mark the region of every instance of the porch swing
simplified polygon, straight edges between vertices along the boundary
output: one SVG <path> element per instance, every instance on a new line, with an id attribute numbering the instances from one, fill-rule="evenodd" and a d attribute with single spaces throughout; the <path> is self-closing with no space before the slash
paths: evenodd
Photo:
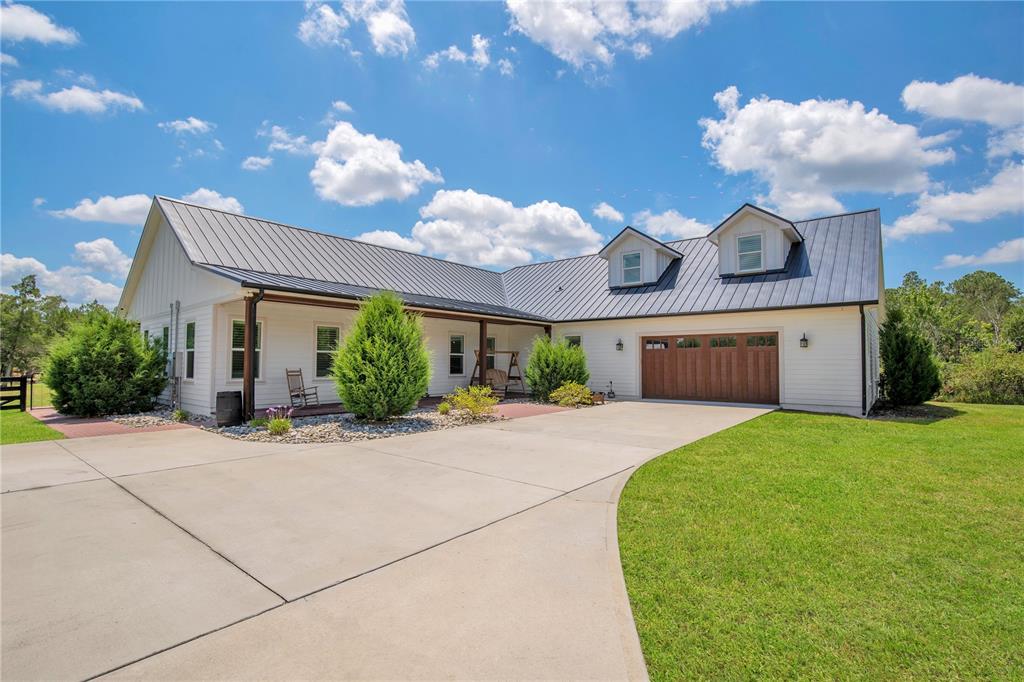
<path id="1" fill-rule="evenodd" d="M 492 390 L 503 398 L 507 397 L 511 386 L 518 384 L 519 392 L 525 395 L 526 393 L 519 363 L 519 351 L 511 350 L 496 350 L 487 352 L 487 356 L 494 355 L 497 366 L 497 355 L 509 355 L 508 371 L 496 368 L 486 369 L 485 379 L 486 383 Z M 472 374 L 471 385 L 477 385 L 479 381 L 480 357 L 480 349 L 475 349 L 475 362 Z"/>

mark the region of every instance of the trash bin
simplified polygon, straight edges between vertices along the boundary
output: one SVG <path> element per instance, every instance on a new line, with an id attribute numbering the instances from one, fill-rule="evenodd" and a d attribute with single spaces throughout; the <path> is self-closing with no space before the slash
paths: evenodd
<path id="1" fill-rule="evenodd" d="M 243 424 L 242 397 L 241 391 L 225 391 L 216 393 L 216 423 L 218 427 L 223 426 L 231 426 Z"/>

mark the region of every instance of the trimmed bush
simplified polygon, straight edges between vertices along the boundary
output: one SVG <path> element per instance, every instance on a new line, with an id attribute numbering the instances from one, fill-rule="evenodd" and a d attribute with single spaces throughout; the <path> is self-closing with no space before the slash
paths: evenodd
<path id="1" fill-rule="evenodd" d="M 80 416 L 92 416 L 137 412 L 152 409 L 156 398 L 166 385 L 166 354 L 160 341 L 147 342 L 139 332 L 136 323 L 116 316 L 104 308 L 92 310 L 85 319 L 71 327 L 67 335 L 51 348 L 46 373 L 54 407 L 61 413 Z"/>
<path id="2" fill-rule="evenodd" d="M 545 335 L 535 339 L 525 371 L 525 378 L 535 398 L 545 401 L 550 400 L 551 393 L 567 382 L 574 382 L 578 384 L 586 384 L 590 376 L 587 368 L 586 357 L 582 347 L 568 344 L 564 339 L 555 343 Z"/>
<path id="3" fill-rule="evenodd" d="M 370 298 L 363 304 L 349 332 L 334 357 L 332 371 L 342 403 L 350 411 L 360 418 L 379 420 L 406 413 L 415 407 L 419 399 L 426 394 L 430 375 L 429 355 L 424 342 L 421 320 L 419 316 L 405 312 L 401 300 L 393 293 L 381 293 Z"/>
<path id="4" fill-rule="evenodd" d="M 451 408 L 451 404 L 446 401 L 442 401 L 437 408 L 438 413 L 443 416 L 449 414 Z"/>
<path id="5" fill-rule="evenodd" d="M 934 397 L 941 387 L 938 366 L 934 358 L 931 344 L 919 333 L 906 322 L 902 313 L 897 307 L 889 310 L 880 331 L 880 354 L 883 368 L 881 388 L 884 399 L 892 407 L 918 405 Z"/>
<path id="6" fill-rule="evenodd" d="M 941 395 L 942 400 L 958 402 L 1002 404 L 1024 404 L 1024 354 L 1011 352 L 1004 348 L 993 347 L 965 356 L 962 363 L 946 365 L 946 376 Z"/>
<path id="7" fill-rule="evenodd" d="M 172 414 L 172 420 L 178 422 L 183 422 L 188 421 L 190 416 L 188 412 L 182 409 L 176 409 Z"/>
<path id="8" fill-rule="evenodd" d="M 454 409 L 475 419 L 493 414 L 495 405 L 501 400 L 494 394 L 490 386 L 477 386 L 457 387 L 454 392 L 446 397 L 446 402 Z"/>
<path id="9" fill-rule="evenodd" d="M 566 407 L 578 407 L 582 405 L 593 405 L 593 395 L 589 388 L 581 384 L 569 381 L 565 383 L 550 394 L 550 400 L 558 405 Z"/>

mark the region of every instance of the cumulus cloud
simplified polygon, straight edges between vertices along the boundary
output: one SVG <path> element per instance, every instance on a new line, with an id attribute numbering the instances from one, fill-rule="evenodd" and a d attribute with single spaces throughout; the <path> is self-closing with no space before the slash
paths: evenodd
<path id="1" fill-rule="evenodd" d="M 349 206 L 371 205 L 387 199 L 401 200 L 418 193 L 423 183 L 440 183 L 444 181 L 438 169 L 430 170 L 420 160 L 404 161 L 401 156 L 402 147 L 392 140 L 358 132 L 349 122 L 337 122 L 324 141 L 315 144 L 318 157 L 309 175 L 317 193 L 321 198 Z"/>
<path id="2" fill-rule="evenodd" d="M 348 103 L 342 100 L 333 101 L 331 106 L 333 110 L 342 113 L 350 113 L 354 110 Z"/>
<path id="3" fill-rule="evenodd" d="M 514 64 L 508 58 L 501 58 L 498 62 L 499 73 L 503 76 L 510 77 L 514 76 L 515 70 Z"/>
<path id="4" fill-rule="evenodd" d="M 46 199 L 43 197 L 35 197 L 33 200 L 33 207 L 38 208 L 46 203 Z"/>
<path id="5" fill-rule="evenodd" d="M 665 2 L 637 2 L 626 0 L 577 0 L 566 2 L 535 2 L 531 0 L 508 0 L 506 4 L 511 18 L 511 29 L 525 35 L 577 69 L 587 66 L 611 66 L 618 51 L 625 51 L 643 59 L 651 53 L 650 39 L 668 40 L 689 29 L 706 24 L 714 12 L 723 11 L 736 3 L 720 0 L 669 0 Z"/>
<path id="6" fill-rule="evenodd" d="M 1024 237 L 1000 242 L 996 246 L 986 250 L 983 254 L 966 256 L 957 254 L 949 254 L 944 257 L 939 267 L 946 268 L 954 267 L 987 265 L 1011 263 L 1024 261 Z"/>
<path id="7" fill-rule="evenodd" d="M 862 191 L 900 194 L 925 190 L 929 183 L 927 168 L 954 160 L 955 152 L 944 145 L 950 138 L 945 135 L 922 137 L 915 126 L 897 123 L 876 109 L 867 110 L 861 102 L 842 100 L 806 100 L 797 104 L 761 96 L 740 107 L 740 93 L 734 85 L 713 96 L 722 114 L 722 119 L 701 119 L 700 124 L 704 130 L 702 141 L 720 167 L 730 174 L 750 172 L 769 186 L 767 197 L 758 197 L 758 201 L 777 207 L 787 218 L 799 218 L 841 211 L 843 207 L 835 194 Z"/>
<path id="8" fill-rule="evenodd" d="M 305 135 L 294 136 L 289 133 L 287 128 L 264 121 L 261 128 L 256 134 L 260 137 L 269 138 L 268 151 L 282 151 L 296 155 L 311 155 L 317 152 L 318 143 L 311 143 Z"/>
<path id="9" fill-rule="evenodd" d="M 510 266 L 528 263 L 540 257 L 560 258 L 598 251 L 603 239 L 575 210 L 550 201 L 542 201 L 523 207 L 517 207 L 507 200 L 469 190 L 440 190 L 420 211 L 421 219 L 412 228 L 412 239 L 423 246 L 425 251 L 441 257 L 472 265 L 493 266 Z"/>
<path id="10" fill-rule="evenodd" d="M 40 80 L 17 80 L 12 83 L 8 90 L 10 95 L 18 99 L 34 101 L 49 109 L 65 113 L 82 112 L 95 114 L 104 113 L 110 110 L 123 109 L 131 111 L 144 109 L 142 101 L 136 97 L 107 89 L 97 90 L 75 85 L 55 91 L 45 92 L 43 84 Z"/>
<path id="11" fill-rule="evenodd" d="M 103 271 L 122 279 L 126 277 L 131 266 L 132 258 L 125 254 L 111 239 L 103 237 L 89 242 L 83 241 L 75 243 L 73 258 L 89 269 Z"/>
<path id="12" fill-rule="evenodd" d="M 199 119 L 193 116 L 190 116 L 185 119 L 181 119 L 158 123 L 158 127 L 167 132 L 178 134 L 186 134 L 199 135 L 209 133 L 216 127 L 213 123 Z"/>
<path id="13" fill-rule="evenodd" d="M 6 53 L 0 53 L 0 65 L 4 66 L 15 67 L 19 66 L 19 61 L 13 56 Z"/>
<path id="14" fill-rule="evenodd" d="M 0 282 L 5 290 L 27 275 L 35 275 L 41 291 L 47 295 L 60 295 L 74 305 L 94 301 L 110 306 L 118 303 L 122 288 L 112 283 L 102 281 L 91 275 L 87 274 L 84 268 L 65 266 L 55 270 L 51 270 L 39 260 L 29 257 L 18 257 L 10 253 L 3 253 L 0 257 Z"/>
<path id="15" fill-rule="evenodd" d="M 992 179 L 989 183 L 967 192 L 948 192 L 940 194 L 921 194 L 916 201 L 916 208 L 913 213 L 897 218 L 892 225 L 885 228 L 886 238 L 902 240 L 915 235 L 952 232 L 952 222 L 979 223 L 1003 215 L 1024 213 L 1024 163 L 1006 165 Z"/>
<path id="16" fill-rule="evenodd" d="M 346 32 L 354 22 L 364 23 L 376 53 L 380 55 L 406 55 L 415 44 L 415 32 L 411 26 L 402 0 L 346 0 L 338 11 L 326 3 L 308 0 L 305 4 L 305 14 L 298 27 L 297 36 L 306 44 L 312 46 L 326 46 L 333 45 L 342 47 L 358 58 L 361 54 L 352 48 L 350 41 L 346 37 Z"/>
<path id="17" fill-rule="evenodd" d="M 5 2 L 0 7 L 0 35 L 4 41 L 17 42 L 25 40 L 30 40 L 46 44 L 57 43 L 55 44 L 73 45 L 79 42 L 79 35 L 72 29 L 57 25 L 51 17 L 27 5 Z"/>
<path id="18" fill-rule="evenodd" d="M 335 45 L 345 45 L 343 36 L 350 23 L 340 11 L 335 11 L 330 5 L 308 1 L 305 3 L 306 13 L 299 25 L 297 35 L 305 44 L 312 46 Z"/>
<path id="19" fill-rule="evenodd" d="M 214 190 L 201 187 L 193 192 L 185 195 L 181 197 L 184 201 L 223 211 L 235 213 L 244 213 L 244 208 L 240 201 L 231 196 L 225 196 Z"/>
<path id="20" fill-rule="evenodd" d="M 468 54 L 455 45 L 451 45 L 443 50 L 429 54 L 423 61 L 423 66 L 429 70 L 436 70 L 442 61 L 447 61 L 461 63 L 471 63 L 481 70 L 487 67 L 491 62 L 489 53 L 490 41 L 479 34 L 473 34 L 471 38 L 471 50 Z"/>
<path id="21" fill-rule="evenodd" d="M 429 70 L 436 70 L 442 61 L 446 61 L 464 63 L 468 60 L 468 55 L 455 45 L 451 45 L 443 50 L 437 51 L 428 55 L 423 61 L 423 66 Z"/>
<path id="22" fill-rule="evenodd" d="M 259 171 L 267 169 L 272 165 L 273 159 L 270 157 L 248 156 L 241 164 L 241 168 L 250 171 Z"/>
<path id="23" fill-rule="evenodd" d="M 134 225 L 139 225 L 144 222 L 148 214 L 152 198 L 145 194 L 134 194 L 117 197 L 106 195 L 96 200 L 85 198 L 72 208 L 50 211 L 51 215 L 62 218 L 71 218 L 82 221 Z"/>
<path id="24" fill-rule="evenodd" d="M 412 239 L 402 236 L 395 231 L 385 230 L 376 230 L 363 233 L 353 238 L 356 240 L 370 243 L 390 248 L 415 253 L 420 253 L 424 248 L 422 244 Z"/>
<path id="25" fill-rule="evenodd" d="M 633 221 L 638 229 L 652 236 L 664 239 L 670 238 L 681 239 L 704 236 L 708 234 L 710 230 L 709 226 L 692 218 L 684 216 L 674 209 L 671 209 L 657 215 L 648 210 L 634 214 Z"/>
<path id="26" fill-rule="evenodd" d="M 615 222 L 622 222 L 624 218 L 622 213 L 606 202 L 602 202 L 593 208 L 593 215 L 604 220 Z"/>

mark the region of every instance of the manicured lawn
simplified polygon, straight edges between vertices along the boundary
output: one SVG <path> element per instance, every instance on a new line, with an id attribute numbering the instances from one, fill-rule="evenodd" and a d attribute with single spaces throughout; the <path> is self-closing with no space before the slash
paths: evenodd
<path id="1" fill-rule="evenodd" d="M 625 489 L 619 507 L 619 537 L 625 577 L 650 674 L 654 680 L 705 678 L 973 678 L 1022 679 L 1024 667 L 1024 406 L 936 405 L 946 418 L 928 421 L 871 421 L 796 413 L 772 413 L 660 457 L 639 469 Z"/>
<path id="2" fill-rule="evenodd" d="M 10 410 L 0 412 L 0 445 L 4 445 L 27 442 L 61 439 L 65 436 L 61 433 L 45 425 L 26 412 Z"/>

